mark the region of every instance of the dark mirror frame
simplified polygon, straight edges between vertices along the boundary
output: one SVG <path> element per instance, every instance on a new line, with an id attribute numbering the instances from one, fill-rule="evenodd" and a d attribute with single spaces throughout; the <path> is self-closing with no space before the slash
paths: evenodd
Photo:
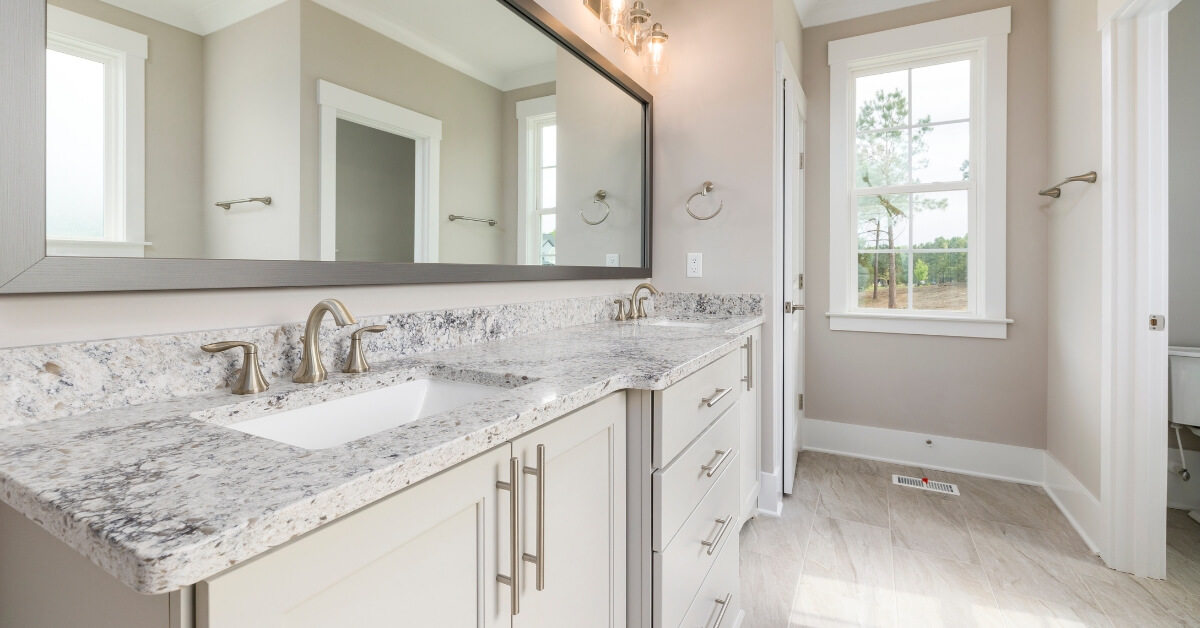
<path id="1" fill-rule="evenodd" d="M 650 94 L 533 0 L 497 0 L 559 43 L 644 106 L 643 265 L 639 267 L 525 266 L 434 263 L 426 264 L 349 262 L 62 257 L 45 256 L 45 92 L 46 0 L 3 0 L 0 4 L 0 294 L 250 288 L 598 279 L 637 279 L 651 276 L 652 174 L 651 150 L 653 98 Z"/>

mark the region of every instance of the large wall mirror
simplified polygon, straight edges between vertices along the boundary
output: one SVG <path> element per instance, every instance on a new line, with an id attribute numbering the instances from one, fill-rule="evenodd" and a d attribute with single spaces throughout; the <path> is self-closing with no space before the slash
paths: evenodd
<path id="1" fill-rule="evenodd" d="M 646 276 L 649 265 L 649 169 L 650 96 L 531 0 L 272 0 L 213 4 L 210 0 L 12 0 L 29 6 L 31 24 L 44 6 L 44 66 L 2 80 L 41 82 L 33 105 L 46 113 L 24 121 L 21 140 L 37 128 L 45 158 L 43 199 L 31 208 L 32 195 L 6 195 L 0 237 L 20 251 L 0 261 L 0 284 L 8 292 L 316 285 Z M 2 52 L 13 55 L 31 36 L 9 23 Z M 20 159 L 17 146 L 8 146 L 0 159 L 11 164 Z M 36 221 L 41 247 L 30 244 Z"/>

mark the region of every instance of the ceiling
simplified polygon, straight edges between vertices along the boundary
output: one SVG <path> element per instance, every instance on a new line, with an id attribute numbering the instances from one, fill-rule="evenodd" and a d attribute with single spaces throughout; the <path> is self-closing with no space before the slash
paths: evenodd
<path id="1" fill-rule="evenodd" d="M 313 0 L 319 4 L 451 67 L 503 91 L 554 80 L 557 44 L 498 2 L 468 0 Z M 282 3 L 287 0 L 103 0 L 108 3 L 203 36 L 213 33 Z"/>
<path id="2" fill-rule="evenodd" d="M 816 26 L 894 10 L 925 3 L 934 0 L 793 0 L 801 22 L 804 27 Z"/>

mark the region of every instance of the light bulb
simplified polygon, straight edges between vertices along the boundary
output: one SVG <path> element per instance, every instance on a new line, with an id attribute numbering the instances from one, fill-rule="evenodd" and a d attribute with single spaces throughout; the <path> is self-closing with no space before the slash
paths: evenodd
<path id="1" fill-rule="evenodd" d="M 664 31 L 661 23 L 655 23 L 645 44 L 642 51 L 644 71 L 651 74 L 664 74 L 670 70 L 666 63 L 666 47 L 668 36 Z"/>
<path id="2" fill-rule="evenodd" d="M 628 8 L 627 4 L 627 0 L 602 0 L 600 16 L 602 24 L 602 31 L 615 37 L 621 38 L 623 36 L 625 17 Z"/>

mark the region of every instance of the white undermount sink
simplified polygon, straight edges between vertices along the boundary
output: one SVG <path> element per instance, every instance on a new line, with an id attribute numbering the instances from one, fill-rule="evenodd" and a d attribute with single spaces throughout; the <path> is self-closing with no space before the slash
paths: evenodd
<path id="1" fill-rule="evenodd" d="M 226 426 L 231 429 L 307 449 L 322 449 L 342 444 L 487 398 L 508 389 L 492 386 L 432 379 L 419 379 L 388 387 L 291 410 L 284 411 Z"/>
<path id="2" fill-rule="evenodd" d="M 706 328 L 710 327 L 710 323 L 705 323 L 682 321 L 666 319 L 648 324 L 652 326 L 676 327 L 695 328 Z"/>

